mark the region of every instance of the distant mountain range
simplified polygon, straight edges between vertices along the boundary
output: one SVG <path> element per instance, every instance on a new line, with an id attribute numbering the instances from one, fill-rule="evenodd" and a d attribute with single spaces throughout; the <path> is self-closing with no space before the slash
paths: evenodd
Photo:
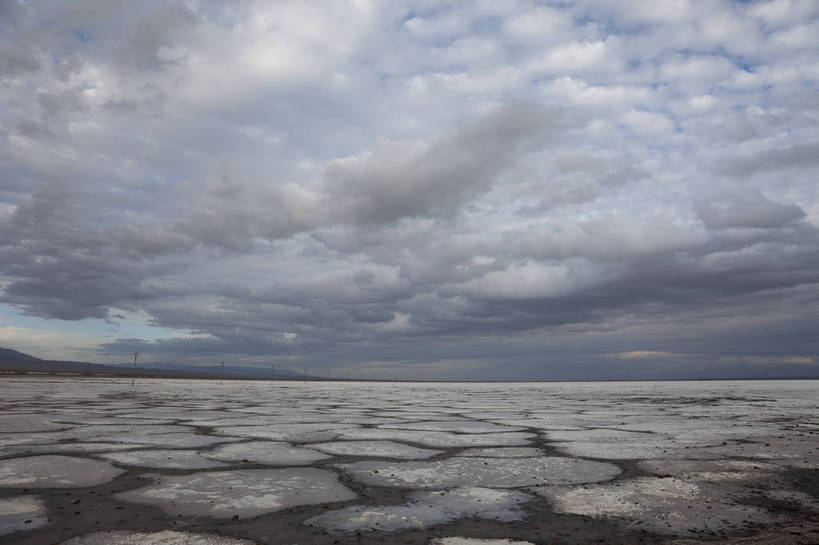
<path id="1" fill-rule="evenodd" d="M 128 364 L 99 364 L 73 361 L 45 360 L 9 348 L 0 348 L 0 373 L 20 372 L 31 373 L 68 373 L 118 375 L 130 376 L 133 372 L 133 366 Z M 136 369 L 139 376 L 218 378 L 223 376 L 222 366 L 191 365 L 162 362 L 137 363 Z M 305 379 L 304 374 L 285 369 L 276 369 L 247 366 L 224 365 L 224 378 L 261 379 Z"/>

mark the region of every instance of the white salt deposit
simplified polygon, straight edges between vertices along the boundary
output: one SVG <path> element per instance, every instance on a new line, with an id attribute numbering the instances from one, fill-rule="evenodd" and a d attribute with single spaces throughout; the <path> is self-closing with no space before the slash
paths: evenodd
<path id="1" fill-rule="evenodd" d="M 60 545 L 255 545 L 252 541 L 237 538 L 195 533 L 165 530 L 158 532 L 112 531 L 95 532 L 83 535 L 65 541 Z"/>
<path id="2" fill-rule="evenodd" d="M 236 515 L 246 518 L 291 507 L 351 500 L 357 498 L 356 494 L 338 482 L 336 475 L 324 470 L 312 468 L 295 468 L 291 469 L 267 469 L 224 471 L 208 471 L 182 476 L 155 476 L 157 484 L 114 495 L 119 500 L 156 505 L 171 515 L 208 516 L 218 518 L 231 518 Z"/>
<path id="3" fill-rule="evenodd" d="M 206 457 L 227 462 L 240 463 L 244 461 L 255 463 L 273 465 L 305 465 L 332 457 L 320 452 L 306 448 L 295 447 L 285 442 L 259 441 L 251 441 L 220 446 L 211 451 L 201 453 Z"/>
<path id="4" fill-rule="evenodd" d="M 18 496 L 0 499 L 0 535 L 4 535 L 23 530 L 30 530 L 47 525 L 46 507 L 43 501 L 35 496 Z"/>
<path id="5" fill-rule="evenodd" d="M 108 482 L 124 472 L 107 462 L 83 458 L 58 455 L 37 456 L 0 460 L 0 486 L 19 488 L 25 487 L 40 488 L 69 488 L 94 486 Z"/>
<path id="6" fill-rule="evenodd" d="M 364 456 L 383 458 L 410 459 L 425 459 L 442 453 L 445 451 L 419 448 L 391 441 L 337 441 L 339 442 L 319 443 L 311 444 L 310 447 L 335 455 Z"/>
<path id="7" fill-rule="evenodd" d="M 444 460 L 425 462 L 388 462 L 366 461 L 337 465 L 359 481 L 369 485 L 417 488 L 439 488 L 473 486 L 506 488 L 547 484 L 564 484 L 589 483 L 609 480 L 621 473 L 618 467 L 608 463 L 559 457 L 513 458 L 452 457 Z"/>
<path id="8" fill-rule="evenodd" d="M 407 504 L 395 506 L 353 506 L 323 514 L 305 521 L 305 524 L 319 526 L 335 532 L 377 531 L 388 532 L 425 527 L 454 521 L 466 517 L 496 520 L 508 522 L 522 520 L 525 516 L 518 506 L 532 499 L 529 495 L 519 492 L 472 487 L 433 492 L 417 492 L 409 495 L 410 500 Z"/>

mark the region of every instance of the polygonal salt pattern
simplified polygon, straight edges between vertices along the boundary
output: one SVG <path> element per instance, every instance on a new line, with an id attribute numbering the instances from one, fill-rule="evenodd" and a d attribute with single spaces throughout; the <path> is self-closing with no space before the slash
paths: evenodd
<path id="1" fill-rule="evenodd" d="M 447 523 L 466 517 L 504 521 L 508 522 L 522 520 L 526 515 L 517 507 L 533 498 L 521 492 L 472 487 L 435 492 L 417 492 L 409 495 L 410 500 L 407 504 L 395 506 L 353 506 L 323 514 L 306 520 L 305 524 L 319 526 L 334 532 L 394 532 L 400 530 L 422 528 L 433 525 Z"/>
<path id="2" fill-rule="evenodd" d="M 361 483 L 379 486 L 418 488 L 439 488 L 472 486 L 505 488 L 551 484 L 593 483 L 613 479 L 621 472 L 618 467 L 608 463 L 560 457 L 506 458 L 453 457 L 445 460 L 425 462 L 386 462 L 366 461 L 337 465 Z"/>
<path id="3" fill-rule="evenodd" d="M 145 450 L 109 453 L 98 455 L 119 465 L 153 468 L 184 469 L 202 469 L 220 467 L 227 465 L 221 462 L 206 458 L 196 451 L 186 450 L 169 450 L 158 449 L 154 450 Z"/>
<path id="4" fill-rule="evenodd" d="M 290 469 L 258 469 L 227 471 L 205 471 L 183 476 L 162 476 L 156 484 L 114 495 L 118 500 L 155 505 L 172 515 L 208 516 L 217 518 L 250 517 L 291 507 L 352 500 L 356 498 L 356 494 L 338 482 L 336 475 L 328 471 L 312 468 L 294 468 Z"/>
<path id="5" fill-rule="evenodd" d="M 94 486 L 108 482 L 124 472 L 124 470 L 116 468 L 107 462 L 83 458 L 58 455 L 44 455 L 0 460 L 0 486 L 18 488 L 69 488 Z"/>
<path id="6" fill-rule="evenodd" d="M 694 536 L 704 532 L 722 533 L 750 528 L 750 521 L 757 523 L 772 523 L 776 518 L 763 508 L 725 502 L 723 490 L 716 486 L 664 477 L 660 478 L 644 477 L 626 481 L 577 487 L 554 486 L 536 487 L 530 490 L 550 500 L 556 512 L 618 520 L 630 526 L 662 534 Z"/>
<path id="7" fill-rule="evenodd" d="M 26 495 L 0 499 L 0 535 L 4 535 L 19 531 L 30 530 L 44 526 L 48 523 L 46 514 L 47 510 L 44 502 L 39 497 Z"/>
<path id="8" fill-rule="evenodd" d="M 339 442 L 319 443 L 310 444 L 310 447 L 333 455 L 350 456 L 363 456 L 381 458 L 412 459 L 426 459 L 443 453 L 443 450 L 424 449 L 390 441 L 337 441 Z"/>
<path id="9" fill-rule="evenodd" d="M 259 441 L 251 441 L 221 446 L 207 452 L 203 452 L 204 456 L 225 462 L 239 463 L 244 462 L 273 465 L 284 465 L 289 466 L 309 464 L 332 457 L 310 448 L 295 447 L 285 442 Z"/>
<path id="10" fill-rule="evenodd" d="M 206 534 L 165 530 L 157 532 L 127 531 L 108 531 L 96 532 L 78 536 L 63 542 L 59 545 L 255 545 L 255 542 L 244 539 Z"/>

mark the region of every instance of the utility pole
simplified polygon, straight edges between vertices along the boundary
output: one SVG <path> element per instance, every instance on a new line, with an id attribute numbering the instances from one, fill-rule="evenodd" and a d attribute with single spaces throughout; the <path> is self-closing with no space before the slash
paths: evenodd
<path id="1" fill-rule="evenodd" d="M 274 379 L 275 381 L 275 364 L 272 364 L 271 367 L 271 385 Z"/>
<path id="2" fill-rule="evenodd" d="M 223 359 L 222 364 L 222 369 L 220 381 L 220 384 L 223 384 L 224 377 L 224 373 L 225 363 Z"/>
<path id="3" fill-rule="evenodd" d="M 136 370 L 136 366 L 138 354 L 138 352 L 134 352 L 134 365 L 133 369 L 132 382 L 131 386 L 133 387 L 135 382 Z"/>

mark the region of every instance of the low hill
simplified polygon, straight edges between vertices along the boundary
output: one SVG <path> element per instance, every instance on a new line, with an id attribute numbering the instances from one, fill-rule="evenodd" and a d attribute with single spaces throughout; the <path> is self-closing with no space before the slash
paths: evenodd
<path id="1" fill-rule="evenodd" d="M 147 362 L 137 364 L 137 374 L 141 376 L 216 378 L 223 376 L 227 378 L 258 379 L 299 379 L 304 378 L 303 374 L 284 369 L 273 370 L 269 368 L 226 365 L 223 370 L 221 365 L 213 366 L 195 365 L 161 362 Z M 44 360 L 12 349 L 0 348 L 0 372 L 13 373 L 77 373 L 84 374 L 129 375 L 133 374 L 133 366 L 129 364 L 116 364 L 110 365 L 84 362 L 53 360 Z"/>

